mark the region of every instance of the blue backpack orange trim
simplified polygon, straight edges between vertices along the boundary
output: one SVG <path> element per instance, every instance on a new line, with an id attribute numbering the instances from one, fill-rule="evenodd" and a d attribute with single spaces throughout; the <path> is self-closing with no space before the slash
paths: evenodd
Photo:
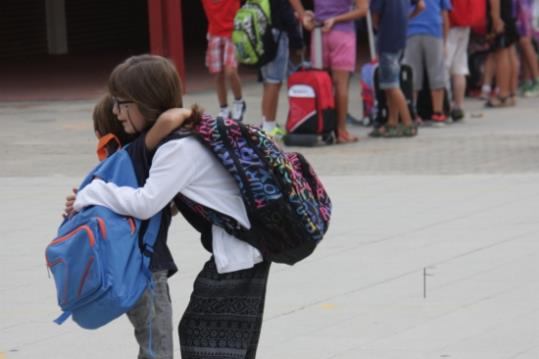
<path id="1" fill-rule="evenodd" d="M 75 322 L 83 328 L 94 329 L 104 325 L 131 309 L 137 302 L 148 286 L 152 286 L 151 274 L 149 270 L 150 260 L 161 223 L 161 212 L 146 221 L 119 215 L 102 206 L 89 206 L 65 221 L 59 227 L 57 236 L 47 247 L 45 253 L 47 265 L 53 275 L 56 287 L 58 303 L 63 313 L 54 321 L 61 325 L 70 315 Z M 82 181 L 81 189 L 97 177 L 120 186 L 139 187 L 131 158 L 125 149 L 121 149 L 101 163 Z"/>

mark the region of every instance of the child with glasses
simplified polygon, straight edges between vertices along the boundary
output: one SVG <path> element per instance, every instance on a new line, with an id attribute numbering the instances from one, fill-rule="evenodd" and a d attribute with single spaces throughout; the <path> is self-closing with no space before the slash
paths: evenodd
<path id="1" fill-rule="evenodd" d="M 146 170 L 149 175 L 141 188 L 119 187 L 96 178 L 77 194 L 75 202 L 65 209 L 68 213 L 90 205 L 102 205 L 120 214 L 145 219 L 166 208 L 173 199 L 184 216 L 202 235 L 203 244 L 212 254 L 195 281 L 189 304 L 179 324 L 179 333 L 182 358 L 187 359 L 206 357 L 244 359 L 255 357 L 262 323 L 267 281 L 270 265 L 256 248 L 188 211 L 178 198 L 178 194 L 204 206 L 209 207 L 230 217 L 247 229 L 251 226 L 237 183 L 210 150 L 192 136 L 184 137 L 171 137 L 159 145 L 155 151 L 148 150 L 145 158 L 139 158 L 135 165 Z M 139 135 L 130 147 L 144 145 L 146 131 L 154 129 L 163 110 L 182 106 L 181 88 L 178 74 L 171 62 L 161 57 L 150 55 L 133 56 L 116 67 L 109 78 L 109 91 L 120 100 L 133 101 L 115 107 L 114 112 L 126 132 Z M 191 110 L 174 109 L 180 118 L 194 123 L 202 117 L 201 111 L 196 107 Z"/>

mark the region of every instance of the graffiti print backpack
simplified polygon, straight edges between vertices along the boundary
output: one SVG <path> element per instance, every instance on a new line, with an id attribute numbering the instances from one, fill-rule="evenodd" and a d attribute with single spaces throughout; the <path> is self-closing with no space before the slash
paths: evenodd
<path id="1" fill-rule="evenodd" d="M 232 40 L 236 48 L 237 59 L 241 63 L 247 65 L 261 66 L 271 61 L 275 58 L 277 52 L 278 40 L 274 40 L 271 24 L 271 9 L 269 0 L 247 0 L 245 4 L 239 9 L 234 18 L 234 29 L 232 35 Z"/>
<path id="2" fill-rule="evenodd" d="M 131 309 L 151 283 L 151 275 L 149 269 L 150 259 L 160 226 L 161 218 L 160 213 L 145 221 L 119 215 L 102 206 L 89 206 L 63 222 L 59 227 L 57 236 L 46 248 L 45 254 L 47 265 L 55 281 L 58 303 L 63 313 L 54 321 L 60 325 L 70 316 L 83 328 L 94 329 L 104 325 Z M 99 164 L 86 178 L 79 188 L 85 187 L 95 177 L 123 186 L 139 187 L 132 161 L 126 150 L 120 150 Z"/>
<path id="3" fill-rule="evenodd" d="M 205 114 L 193 130 L 181 130 L 173 135 L 183 137 L 192 134 L 211 151 L 232 176 L 238 185 L 244 202 L 252 229 L 245 229 L 230 217 L 199 204 L 180 194 L 177 199 L 208 222 L 223 228 L 229 233 L 257 248 L 265 258 L 278 263 L 293 264 L 303 259 L 312 253 L 328 229 L 332 209 L 330 199 L 314 170 L 300 153 L 282 152 L 268 135 L 260 129 L 232 120 L 215 119 Z"/>

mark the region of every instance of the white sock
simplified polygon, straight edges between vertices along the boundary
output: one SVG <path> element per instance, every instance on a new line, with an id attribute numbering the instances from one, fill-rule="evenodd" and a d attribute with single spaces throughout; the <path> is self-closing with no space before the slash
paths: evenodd
<path id="1" fill-rule="evenodd" d="M 267 118 L 263 118 L 262 123 L 262 129 L 267 132 L 272 131 L 276 126 L 276 121 L 269 121 L 265 119 Z"/>

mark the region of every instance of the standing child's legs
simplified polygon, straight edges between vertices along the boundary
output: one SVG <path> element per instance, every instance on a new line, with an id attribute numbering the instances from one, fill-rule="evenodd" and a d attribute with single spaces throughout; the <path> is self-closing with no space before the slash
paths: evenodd
<path id="1" fill-rule="evenodd" d="M 380 88 L 384 90 L 386 94 L 388 111 L 387 125 L 379 130 L 379 134 L 385 137 L 392 137 L 405 135 L 410 136 L 415 135 L 417 131 L 413 126 L 406 99 L 400 87 L 400 67 L 399 60 L 401 52 L 395 53 L 380 53 L 379 57 L 380 81 Z M 397 130 L 399 119 L 403 122 L 403 130 Z"/>
<path id="2" fill-rule="evenodd" d="M 242 90 L 240 77 L 238 73 L 237 68 L 228 66 L 226 66 L 225 69 L 225 74 L 228 81 L 230 85 L 235 100 L 239 100 L 242 99 Z"/>
<path id="3" fill-rule="evenodd" d="M 139 345 L 139 350 L 138 359 L 173 359 L 172 318 L 172 308 L 167 280 L 167 271 L 160 271 L 152 273 L 155 286 L 153 290 L 146 290 L 141 298 L 133 308 L 126 313 L 135 330 L 135 336 Z"/>
<path id="4" fill-rule="evenodd" d="M 510 94 L 512 105 L 516 105 L 516 95 L 518 90 L 519 80 L 519 75 L 520 61 L 516 50 L 516 46 L 512 45 L 510 48 L 510 65 L 511 69 Z"/>
<path id="5" fill-rule="evenodd" d="M 348 112 L 348 97 L 350 73 L 355 72 L 356 60 L 356 37 L 354 32 L 349 32 L 332 30 L 323 34 L 323 53 L 324 67 L 331 69 L 333 83 L 335 88 L 335 102 L 337 122 L 337 142 L 342 143 L 354 142 L 359 139 L 347 131 L 346 119 Z"/>
<path id="6" fill-rule="evenodd" d="M 263 91 L 261 104 L 262 116 L 262 128 L 271 135 L 277 136 L 281 136 L 285 133 L 281 128 L 276 125 L 277 110 L 280 90 L 282 83 L 286 78 L 289 55 L 289 41 L 287 33 L 274 30 L 273 35 L 276 40 L 279 39 L 279 42 L 276 56 L 273 61 L 261 67 L 260 71 L 263 79 Z"/>
<path id="7" fill-rule="evenodd" d="M 226 66 L 225 69 L 225 74 L 228 81 L 230 85 L 234 98 L 234 102 L 232 108 L 232 118 L 237 121 L 243 121 L 243 116 L 246 110 L 246 104 L 242 97 L 242 91 L 240 78 L 236 67 Z"/>
<path id="8" fill-rule="evenodd" d="M 223 118 L 227 118 L 230 116 L 230 112 L 228 108 L 226 81 L 224 71 L 225 41 L 223 37 L 207 35 L 208 43 L 206 54 L 206 65 L 211 75 L 214 75 L 215 83 L 215 87 L 220 109 L 217 116 Z"/>
<path id="9" fill-rule="evenodd" d="M 509 48 L 498 49 L 495 54 L 496 68 L 496 79 L 499 91 L 499 98 L 505 98 L 510 95 L 511 77 L 512 79 L 511 73 L 512 69 L 511 64 L 511 56 Z"/>
<path id="10" fill-rule="evenodd" d="M 454 27 L 449 31 L 446 47 L 447 45 L 447 56 L 446 60 L 447 72 L 451 77 L 452 87 L 452 96 L 453 102 L 451 112 L 451 117 L 456 121 L 462 119 L 464 116 L 463 107 L 466 88 L 466 77 L 469 73 L 468 64 L 468 56 L 467 51 L 469 40 L 470 28 L 466 27 Z"/>
<path id="11" fill-rule="evenodd" d="M 505 25 L 503 33 L 498 34 L 495 39 L 492 48 L 494 52 L 496 67 L 496 81 L 498 88 L 498 95 L 490 98 L 486 105 L 488 107 L 498 107 L 511 106 L 515 105 L 515 100 L 514 96 L 516 92 L 516 87 L 518 84 L 518 59 L 516 59 L 516 54 L 513 49 L 514 45 L 518 39 L 518 36 L 514 19 L 508 18 L 504 18 L 502 13 L 502 19 Z"/>
<path id="12" fill-rule="evenodd" d="M 498 90 L 497 95 L 491 97 L 487 103 L 487 107 L 501 107 L 510 105 L 509 99 L 511 94 L 512 70 L 511 61 L 512 63 L 510 48 L 502 48 L 495 51 L 494 55 L 496 70 L 496 81 Z"/>
<path id="13" fill-rule="evenodd" d="M 530 83 L 535 83 L 539 82 L 539 66 L 536 54 L 532 44 L 531 37 L 521 37 L 519 41 L 523 56 L 523 63 L 527 69 Z"/>
<path id="14" fill-rule="evenodd" d="M 237 69 L 238 65 L 235 55 L 235 47 L 230 38 L 208 35 L 208 46 L 206 54 L 206 64 L 210 73 L 215 76 L 215 86 L 220 109 L 218 117 L 227 118 L 231 116 L 236 120 L 242 120 L 246 107 L 245 103 L 242 98 L 241 83 Z M 228 107 L 227 84 L 229 80 L 234 96 L 234 104 L 232 114 Z"/>
<path id="15" fill-rule="evenodd" d="M 495 68 L 496 65 L 495 60 L 495 56 L 493 52 L 489 52 L 485 60 L 484 66 L 484 70 L 482 82 L 481 95 L 481 99 L 486 100 L 490 97 L 492 90 L 492 86 L 495 73 L 496 69 Z"/>
<path id="16" fill-rule="evenodd" d="M 281 83 L 264 83 L 263 86 L 262 105 L 262 113 L 264 120 L 263 126 L 269 126 L 272 128 L 263 128 L 267 131 L 271 131 L 276 122 L 276 118 L 278 106 L 279 95 L 281 87 Z"/>
<path id="17" fill-rule="evenodd" d="M 335 103 L 337 122 L 337 130 L 338 140 L 342 142 L 349 142 L 347 139 L 353 140 L 357 138 L 349 134 L 346 125 L 346 118 L 348 111 L 348 100 L 349 78 L 349 71 L 333 70 L 332 75 L 335 93 Z"/>
<path id="18" fill-rule="evenodd" d="M 220 71 L 214 75 L 216 92 L 217 94 L 218 101 L 220 108 L 226 108 L 227 106 L 227 89 L 226 84 L 225 75 L 223 71 Z"/>
<path id="19" fill-rule="evenodd" d="M 517 17 L 517 25 L 519 36 L 520 34 L 519 44 L 522 51 L 522 68 L 525 72 L 525 82 L 521 88 L 522 94 L 526 97 L 539 96 L 539 65 L 537 60 L 537 56 L 533 47 L 532 38 L 534 30 L 533 27 L 533 14 L 534 0 L 520 0 L 520 8 Z"/>
<path id="20" fill-rule="evenodd" d="M 238 65 L 236 57 L 236 48 L 230 38 L 225 38 L 225 42 L 224 57 L 223 61 L 224 65 L 226 79 L 230 85 L 234 98 L 234 102 L 232 108 L 232 119 L 238 121 L 242 121 L 246 108 L 246 104 L 242 97 L 242 89 L 240 77 L 238 71 Z"/>
<path id="21" fill-rule="evenodd" d="M 255 359 L 262 324 L 267 282 L 270 266 L 270 262 L 262 262 L 249 269 L 228 273 L 221 274 L 217 272 L 213 255 L 206 263 L 194 282 L 193 291 L 187 308 L 178 326 L 182 359 L 226 358 L 231 359 Z"/>
<path id="22" fill-rule="evenodd" d="M 425 49 L 423 38 L 426 36 L 419 35 L 415 35 L 407 39 L 403 62 L 411 67 L 412 71 L 413 80 L 414 98 L 414 107 L 417 102 L 418 94 L 422 89 L 423 83 L 424 77 L 423 79 L 424 74 L 423 61 Z M 418 123 L 422 122 L 418 115 L 417 119 Z"/>
<path id="23" fill-rule="evenodd" d="M 429 83 L 431 90 L 431 98 L 433 111 L 432 118 L 434 122 L 442 123 L 446 121 L 447 117 L 444 111 L 443 105 L 444 101 L 444 93 L 447 82 L 447 77 L 444 56 L 444 47 L 443 40 L 432 36 L 424 36 L 425 64 L 427 71 Z"/>

